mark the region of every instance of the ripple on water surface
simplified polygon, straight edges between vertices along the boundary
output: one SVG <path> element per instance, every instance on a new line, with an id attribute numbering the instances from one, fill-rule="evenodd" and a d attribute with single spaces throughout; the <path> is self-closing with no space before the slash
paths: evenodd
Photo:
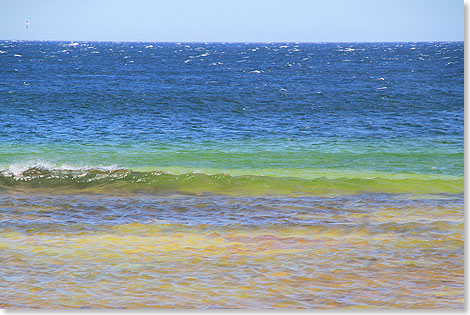
<path id="1" fill-rule="evenodd" d="M 439 198 L 411 198 L 404 196 L 378 194 L 340 197 L 260 198 L 212 196 L 200 197 L 183 196 L 163 197 L 148 196 L 72 195 L 8 194 L 0 197 L 2 275 L 6 284 L 0 303 L 5 307 L 276 307 L 321 308 L 343 307 L 463 308 L 463 195 L 443 195 Z"/>

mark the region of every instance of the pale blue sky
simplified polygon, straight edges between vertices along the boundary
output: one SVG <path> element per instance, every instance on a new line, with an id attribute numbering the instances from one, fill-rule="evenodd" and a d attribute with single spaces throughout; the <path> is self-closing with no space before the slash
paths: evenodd
<path id="1" fill-rule="evenodd" d="M 244 0 L 169 0 L 165 1 L 137 0 L 0 0 L 0 39 L 90 41 L 142 41 L 203 42 L 224 41 L 247 42 L 296 42 L 339 42 L 384 41 L 464 41 L 464 1 L 460 0 Z M 28 30 L 24 25 L 27 18 L 30 22 Z"/>

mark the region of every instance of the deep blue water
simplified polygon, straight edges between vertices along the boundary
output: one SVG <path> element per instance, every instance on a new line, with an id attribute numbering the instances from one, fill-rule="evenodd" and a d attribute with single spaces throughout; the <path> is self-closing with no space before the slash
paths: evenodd
<path id="1" fill-rule="evenodd" d="M 71 142 L 92 140 L 98 142 L 148 141 L 173 139 L 190 141 L 252 138 L 275 139 L 281 138 L 308 139 L 312 137 L 383 138 L 463 137 L 464 60 L 462 43 L 392 43 L 282 44 L 124 43 L 80 43 L 74 46 L 59 42 L 16 42 L 2 41 L 0 45 L 0 103 L 0 135 L 4 142 Z"/>

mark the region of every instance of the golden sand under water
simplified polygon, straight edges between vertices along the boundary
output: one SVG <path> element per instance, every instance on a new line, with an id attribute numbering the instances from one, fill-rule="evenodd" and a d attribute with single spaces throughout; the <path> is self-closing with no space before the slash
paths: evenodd
<path id="1" fill-rule="evenodd" d="M 319 225 L 279 224 L 254 226 L 238 225 L 189 225 L 153 220 L 143 223 L 125 223 L 106 226 L 101 223 L 96 230 L 61 227 L 46 230 L 34 227 L 34 222 L 54 223 L 50 216 L 42 215 L 55 211 L 52 207 L 22 211 L 9 218 L 6 211 L 2 218 L 5 222 L 19 219 L 29 222 L 29 229 L 4 229 L 0 234 L 0 259 L 1 291 L 0 304 L 2 308 L 283 308 L 464 308 L 464 254 L 463 207 L 436 208 L 372 208 L 367 212 L 343 210 L 334 214 L 318 212 L 299 214 L 297 219 L 317 219 L 325 224 Z M 345 226 L 332 222 L 349 222 Z"/>

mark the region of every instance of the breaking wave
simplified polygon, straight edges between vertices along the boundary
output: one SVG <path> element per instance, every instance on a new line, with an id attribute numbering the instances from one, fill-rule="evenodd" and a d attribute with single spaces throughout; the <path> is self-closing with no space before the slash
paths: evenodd
<path id="1" fill-rule="evenodd" d="M 459 194 L 464 192 L 464 178 L 434 178 L 414 176 L 409 178 L 392 176 L 388 177 L 353 177 L 349 176 L 333 178 L 319 177 L 311 179 L 292 177 L 285 177 L 261 175 L 244 175 L 236 176 L 223 173 L 209 174 L 198 172 L 193 172 L 182 174 L 174 174 L 163 171 L 138 171 L 119 167 L 115 165 L 94 167 L 86 166 L 77 167 L 66 165 L 57 165 L 46 162 L 31 162 L 20 164 L 14 164 L 0 172 L 0 189 L 5 191 L 40 190 L 54 191 L 59 193 L 68 192 L 111 193 L 141 193 L 164 194 L 171 193 L 194 194 L 262 195 L 327 195 L 369 193 L 401 193 L 434 194 L 444 193 Z"/>

